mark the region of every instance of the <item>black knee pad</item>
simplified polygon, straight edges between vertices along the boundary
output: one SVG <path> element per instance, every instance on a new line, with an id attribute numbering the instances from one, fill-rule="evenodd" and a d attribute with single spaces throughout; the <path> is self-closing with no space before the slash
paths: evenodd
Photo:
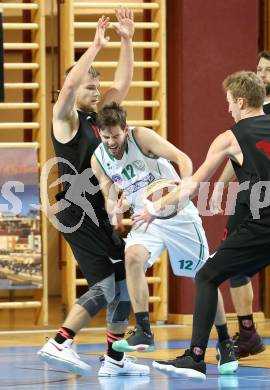
<path id="1" fill-rule="evenodd" d="M 121 323 L 123 324 L 127 324 L 131 309 L 131 303 L 128 301 L 119 301 L 116 310 L 111 313 L 111 314 L 112 315 L 107 317 L 107 321 L 108 323 L 117 324 Z"/>
<path id="2" fill-rule="evenodd" d="M 107 306 L 107 301 L 105 296 L 101 288 L 90 288 L 85 294 L 78 299 L 76 303 L 82 306 L 89 313 L 90 317 L 94 317 L 102 308 Z"/>
<path id="3" fill-rule="evenodd" d="M 212 272 L 214 271 L 211 267 L 210 261 L 209 260 L 209 264 L 204 265 L 196 274 L 195 277 L 195 281 L 197 285 L 198 283 L 202 285 L 204 283 L 209 283 L 209 282 L 214 284 L 217 286 L 219 286 L 222 281 L 217 277 L 216 272 Z"/>
<path id="4" fill-rule="evenodd" d="M 230 287 L 234 288 L 238 288 L 248 284 L 250 282 L 250 278 L 248 276 L 238 275 L 240 276 L 235 276 L 231 278 L 230 279 Z"/>
<path id="5" fill-rule="evenodd" d="M 203 267 L 196 273 L 195 278 L 195 282 L 197 283 L 201 283 L 205 281 L 208 281 L 209 279 L 208 269 L 205 269 L 205 267 Z"/>
<path id="6" fill-rule="evenodd" d="M 92 286 L 86 293 L 77 300 L 77 304 L 78 304 L 85 308 L 91 317 L 93 317 L 104 307 L 105 307 L 113 301 L 115 297 L 115 282 L 114 273 L 108 277 Z"/>
<path id="7" fill-rule="evenodd" d="M 127 324 L 131 309 L 131 304 L 128 293 L 126 284 L 126 280 L 123 280 L 116 283 L 116 289 L 115 287 L 116 292 L 114 300 L 112 301 L 108 307 L 107 314 L 107 322 L 110 323 L 120 323 Z"/>

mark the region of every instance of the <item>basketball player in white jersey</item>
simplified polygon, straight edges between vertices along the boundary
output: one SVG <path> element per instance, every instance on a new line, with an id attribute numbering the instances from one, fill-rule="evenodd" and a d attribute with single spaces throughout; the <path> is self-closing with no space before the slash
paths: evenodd
<path id="1" fill-rule="evenodd" d="M 117 201 L 116 188 L 120 189 L 131 207 L 131 211 L 136 213 L 143 208 L 143 200 L 144 192 L 148 185 L 157 179 L 164 178 L 176 181 L 181 180 L 170 161 L 174 162 L 178 166 L 181 177 L 189 177 L 192 173 L 192 163 L 188 156 L 153 131 L 144 127 L 128 128 L 126 121 L 126 112 L 116 102 L 105 106 L 98 114 L 97 122 L 102 142 L 95 151 L 91 161 L 91 166 L 101 185 L 109 215 L 113 215 Z M 197 209 L 190 201 L 183 210 L 173 217 L 164 221 L 156 219 L 146 231 L 143 227 L 133 228 L 128 235 L 126 244 L 125 255 L 126 274 L 129 293 L 136 319 L 136 327 L 131 336 L 124 340 L 115 342 L 112 347 L 118 351 L 154 351 L 154 338 L 150 328 L 149 315 L 149 292 L 144 270 L 152 266 L 163 250 L 168 249 L 170 261 L 174 274 L 183 276 L 194 277 L 209 256 L 208 246 L 201 220 Z M 229 353 L 225 346 L 228 342 L 229 336 L 227 331 L 219 336 L 218 350 L 220 357 L 219 365 L 221 373 L 230 373 L 236 370 L 238 363 L 235 357 L 233 349 Z M 222 324 L 226 323 L 221 294 L 220 296 L 219 317 L 215 323 Z"/>

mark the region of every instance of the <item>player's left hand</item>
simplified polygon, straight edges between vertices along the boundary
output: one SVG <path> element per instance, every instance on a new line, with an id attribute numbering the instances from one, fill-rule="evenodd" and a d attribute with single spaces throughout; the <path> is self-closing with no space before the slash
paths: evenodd
<path id="1" fill-rule="evenodd" d="M 120 37 L 124 39 L 132 39 L 135 29 L 133 11 L 125 7 L 120 7 L 114 10 L 118 21 L 118 24 L 113 24 L 112 26 Z"/>
<path id="2" fill-rule="evenodd" d="M 124 194 L 122 193 L 116 204 L 116 206 L 110 216 L 111 223 L 114 227 L 115 229 L 121 233 L 125 232 L 125 227 L 123 223 L 124 215 L 124 213 L 130 209 L 130 206 Z"/>
<path id="3" fill-rule="evenodd" d="M 150 214 L 146 206 L 143 210 L 137 214 L 134 214 L 131 219 L 132 219 L 132 225 L 135 231 L 137 229 L 144 224 L 146 224 L 146 226 L 144 230 L 144 232 L 146 232 L 150 224 L 151 223 L 152 223 L 155 218 L 154 216 Z"/>

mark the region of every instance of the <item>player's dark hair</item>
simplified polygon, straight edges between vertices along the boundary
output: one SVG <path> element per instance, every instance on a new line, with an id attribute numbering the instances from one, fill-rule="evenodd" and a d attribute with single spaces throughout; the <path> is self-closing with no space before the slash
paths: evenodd
<path id="1" fill-rule="evenodd" d="M 98 112 L 97 119 L 97 125 L 100 130 L 107 128 L 114 127 L 119 125 L 123 131 L 126 127 L 126 118 L 127 114 L 123 107 L 118 104 L 119 103 L 113 102 L 111 103 L 106 105 Z"/>
<path id="2" fill-rule="evenodd" d="M 270 61 L 270 51 L 264 51 L 266 50 L 262 51 L 258 54 L 258 61 L 262 58 L 264 58 Z"/>

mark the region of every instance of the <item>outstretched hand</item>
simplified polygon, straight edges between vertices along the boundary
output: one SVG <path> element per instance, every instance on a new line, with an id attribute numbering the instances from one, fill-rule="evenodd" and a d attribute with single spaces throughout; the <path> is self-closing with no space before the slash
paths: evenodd
<path id="1" fill-rule="evenodd" d="M 109 20 L 110 20 L 109 17 L 102 16 L 98 21 L 95 35 L 94 40 L 95 45 L 96 45 L 101 48 L 106 46 L 108 42 L 110 39 L 110 37 L 106 36 L 105 38 L 105 32 L 107 28 L 108 28 L 110 23 Z"/>
<path id="2" fill-rule="evenodd" d="M 134 214 L 132 217 L 132 223 L 134 230 L 138 229 L 140 227 L 144 224 L 146 224 L 144 231 L 145 232 L 146 232 L 151 222 L 152 223 L 154 221 L 155 217 L 149 213 L 147 207 L 144 207 L 138 214 Z"/>
<path id="3" fill-rule="evenodd" d="M 115 10 L 116 17 L 118 21 L 118 24 L 115 24 L 112 26 L 117 33 L 121 38 L 128 39 L 132 39 L 135 30 L 134 19 L 133 11 L 125 7 L 120 7 L 116 9 Z"/>

